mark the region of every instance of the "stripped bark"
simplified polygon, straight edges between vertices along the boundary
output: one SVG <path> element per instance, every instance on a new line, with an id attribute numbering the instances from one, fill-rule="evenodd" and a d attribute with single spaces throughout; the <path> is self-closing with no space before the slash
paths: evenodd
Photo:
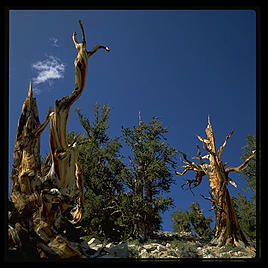
<path id="1" fill-rule="evenodd" d="M 76 33 L 73 33 L 73 41 L 78 53 L 74 63 L 75 67 L 75 86 L 72 93 L 55 102 L 54 113 L 50 107 L 44 123 L 40 125 L 36 101 L 32 94 L 32 84 L 30 83 L 28 95 L 23 105 L 21 116 L 19 120 L 13 157 L 14 161 L 12 171 L 12 188 L 11 199 L 14 206 L 9 227 L 9 237 L 10 247 L 25 254 L 26 258 L 32 256 L 44 258 L 59 258 L 82 257 L 84 253 L 81 245 L 80 232 L 76 225 L 81 220 L 83 213 L 83 192 L 82 173 L 78 161 L 78 143 L 67 144 L 67 125 L 70 107 L 81 95 L 85 86 L 87 72 L 88 60 L 98 49 L 103 48 L 109 51 L 108 47 L 97 45 L 91 51 L 87 52 L 84 29 L 81 21 L 79 21 L 82 33 L 82 42 L 78 43 L 76 39 Z M 50 153 L 46 160 L 46 165 L 41 169 L 40 146 L 40 136 L 49 122 L 49 139 Z"/>
<path id="2" fill-rule="evenodd" d="M 237 187 L 236 183 L 229 177 L 229 172 L 234 171 L 238 172 L 244 169 L 255 155 L 255 151 L 253 151 L 250 157 L 242 164 L 238 167 L 233 167 L 225 168 L 226 164 L 224 164 L 220 158 L 229 138 L 233 135 L 233 131 L 226 137 L 223 144 L 218 151 L 216 150 L 215 139 L 210 121 L 208 117 L 208 124 L 205 131 L 207 135 L 207 139 L 197 136 L 198 139 L 202 142 L 204 150 L 205 150 L 209 153 L 205 156 L 201 156 L 200 149 L 198 146 L 198 154 L 194 159 L 200 159 L 200 164 L 188 160 L 186 154 L 182 153 L 185 165 L 183 172 L 174 172 L 178 175 L 183 175 L 190 170 L 195 171 L 196 175 L 195 179 L 186 181 L 190 190 L 197 186 L 201 183 L 202 177 L 206 175 L 208 177 L 210 189 L 210 198 L 202 196 L 206 199 L 212 202 L 216 218 L 214 238 L 212 242 L 218 245 L 226 245 L 230 243 L 236 246 L 243 245 L 249 243 L 248 239 L 242 230 L 238 222 L 237 216 L 228 189 L 228 183 L 232 184 L 235 187 Z M 205 163 L 203 159 L 208 159 L 210 163 Z M 195 186 L 191 187 L 192 183 Z"/>

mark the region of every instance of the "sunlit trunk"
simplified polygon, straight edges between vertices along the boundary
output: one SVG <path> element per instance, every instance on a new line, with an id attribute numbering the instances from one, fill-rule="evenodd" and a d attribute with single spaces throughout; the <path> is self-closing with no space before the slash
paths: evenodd
<path id="1" fill-rule="evenodd" d="M 255 155 L 255 150 L 244 162 L 244 163 L 237 167 L 231 167 L 225 168 L 226 164 L 221 161 L 221 155 L 226 145 L 228 140 L 232 136 L 233 131 L 228 135 L 226 137 L 224 142 L 216 152 L 215 139 L 209 117 L 206 129 L 207 138 L 205 139 L 199 136 L 196 137 L 202 142 L 204 150 L 208 151 L 208 155 L 202 156 L 199 146 L 197 146 L 197 155 L 192 159 L 199 159 L 201 164 L 188 160 L 186 154 L 182 152 L 186 165 L 183 172 L 175 171 L 176 175 L 183 175 L 190 170 L 196 171 L 196 177 L 192 180 L 187 180 L 183 186 L 187 184 L 191 191 L 201 183 L 202 177 L 206 175 L 209 181 L 210 191 L 210 197 L 206 197 L 201 194 L 202 197 L 212 202 L 216 218 L 214 238 L 211 242 L 217 245 L 226 245 L 230 243 L 236 246 L 242 246 L 248 243 L 248 239 L 241 229 L 239 224 L 234 206 L 228 190 L 229 182 L 232 186 L 237 187 L 234 181 L 229 176 L 229 172 L 236 171 L 238 172 L 244 169 Z M 208 159 L 209 163 L 205 163 L 205 159 Z"/>
<path id="2" fill-rule="evenodd" d="M 12 185 L 11 200 L 14 207 L 11 212 L 9 223 L 9 248 L 16 249 L 17 254 L 26 259 L 37 258 L 61 258 L 82 257 L 85 253 L 81 246 L 81 231 L 74 225 L 81 220 L 83 211 L 83 193 L 82 172 L 78 160 L 78 152 L 76 140 L 71 144 L 67 144 L 67 125 L 70 107 L 80 96 L 84 90 L 87 72 L 87 66 L 88 58 L 100 48 L 104 48 L 109 51 L 107 47 L 98 45 L 91 51 L 87 53 L 83 27 L 81 21 L 79 21 L 82 31 L 82 43 L 76 43 L 76 33 L 73 34 L 73 40 L 78 53 L 75 63 L 75 87 L 72 93 L 55 102 L 55 112 L 50 107 L 44 123 L 40 125 L 36 101 L 32 94 L 32 84 L 30 84 L 27 97 L 23 105 L 21 115 L 19 120 L 13 157 L 14 161 L 12 172 Z M 40 146 L 40 136 L 49 122 L 49 136 L 50 154 L 47 158 L 46 166 L 41 169 Z"/>

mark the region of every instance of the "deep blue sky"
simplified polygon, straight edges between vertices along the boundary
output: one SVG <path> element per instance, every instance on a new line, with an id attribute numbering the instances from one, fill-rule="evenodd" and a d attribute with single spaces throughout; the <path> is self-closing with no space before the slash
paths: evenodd
<path id="1" fill-rule="evenodd" d="M 74 89 L 74 68 L 73 63 L 76 56 L 76 51 L 72 41 L 72 33 L 76 30 L 78 41 L 82 41 L 78 19 L 82 19 L 85 30 L 88 51 L 98 43 L 111 47 L 110 53 L 100 50 L 90 58 L 86 87 L 80 99 L 72 106 L 68 123 L 68 131 L 84 132 L 73 109 L 78 107 L 93 120 L 93 105 L 96 103 L 112 105 L 109 131 L 111 138 L 121 135 L 121 126 L 132 127 L 138 123 L 138 111 L 142 112 L 142 118 L 145 123 L 150 121 L 153 116 L 159 116 L 163 125 L 169 129 L 167 137 L 170 144 L 178 150 L 183 151 L 190 157 L 196 155 L 196 144 L 200 144 L 195 135 L 196 133 L 204 137 L 208 114 L 214 129 L 217 148 L 222 144 L 226 135 L 234 128 L 235 132 L 229 141 L 222 156 L 223 160 L 233 166 L 241 164 L 242 147 L 246 144 L 246 135 L 256 135 L 256 13 L 251 10 L 91 10 L 47 10 L 10 10 L 9 67 L 9 174 L 12 166 L 12 157 L 18 120 L 21 112 L 21 108 L 26 96 L 30 80 L 35 81 L 34 86 L 39 112 L 40 121 L 44 120 L 49 106 L 54 106 L 55 100 L 67 95 Z M 200 197 L 200 192 L 207 196 L 209 188 L 206 176 L 198 188 L 194 189 L 195 197 L 189 191 L 183 192 L 180 186 L 184 179 L 192 178 L 195 173 L 187 173 L 184 177 L 174 176 L 178 185 L 172 185 L 171 192 L 163 194 L 174 198 L 176 207 L 163 214 L 163 230 L 171 230 L 170 214 L 178 208 L 187 209 L 193 201 L 199 200 L 206 216 L 214 213 L 207 211 L 212 205 Z M 229 188 L 232 195 L 237 195 L 246 184 L 241 174 L 232 173 L 231 176 L 238 186 L 236 190 L 231 184 Z M 49 153 L 48 128 L 42 133 L 41 146 L 41 155 Z M 36 66 L 43 68 L 42 76 Z"/>

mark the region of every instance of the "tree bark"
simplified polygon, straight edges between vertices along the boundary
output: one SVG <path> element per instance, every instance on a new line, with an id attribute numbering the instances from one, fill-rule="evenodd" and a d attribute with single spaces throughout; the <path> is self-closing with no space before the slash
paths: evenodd
<path id="1" fill-rule="evenodd" d="M 32 84 L 30 83 L 28 94 L 22 108 L 21 116 L 19 120 L 13 157 L 14 161 L 12 171 L 12 190 L 11 195 L 12 207 L 9 223 L 9 249 L 23 258 L 66 258 L 81 257 L 87 255 L 81 246 L 83 242 L 80 238 L 81 234 L 80 229 L 75 225 L 81 220 L 83 213 L 83 192 L 82 173 L 78 161 L 78 154 L 77 143 L 68 144 L 66 128 L 71 105 L 81 96 L 85 86 L 87 71 L 88 58 L 96 52 L 100 47 L 109 51 L 108 47 L 98 45 L 91 51 L 87 52 L 84 30 L 81 21 L 79 21 L 82 32 L 82 43 L 78 43 L 76 39 L 76 33 L 73 34 L 73 41 L 78 53 L 74 63 L 75 67 L 75 87 L 72 93 L 55 102 L 55 112 L 50 107 L 44 123 L 40 125 L 36 101 L 32 94 Z M 46 162 L 46 166 L 41 169 L 40 146 L 40 135 L 49 122 L 49 138 L 50 154 Z"/>

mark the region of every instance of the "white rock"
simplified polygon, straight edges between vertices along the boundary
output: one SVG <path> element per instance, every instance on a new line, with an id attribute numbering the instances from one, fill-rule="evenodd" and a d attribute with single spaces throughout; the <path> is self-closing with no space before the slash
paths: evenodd
<path id="1" fill-rule="evenodd" d="M 158 257 L 159 253 L 159 251 L 158 250 L 154 250 L 150 252 L 152 256 L 153 255 L 154 257 Z"/>
<path id="2" fill-rule="evenodd" d="M 157 247 L 157 250 L 161 251 L 165 251 L 167 249 L 165 247 L 159 244 Z"/>
<path id="3" fill-rule="evenodd" d="M 156 244 L 145 244 L 147 245 L 143 245 L 143 249 L 144 248 L 149 251 L 152 251 L 156 249 L 158 245 L 159 244 L 154 245 Z"/>
<path id="4" fill-rule="evenodd" d="M 150 255 L 147 251 L 146 249 L 142 249 L 140 253 L 139 252 L 139 257 L 142 258 L 148 258 Z"/>
<path id="5" fill-rule="evenodd" d="M 92 238 L 91 240 L 87 242 L 89 247 L 92 249 L 97 250 L 103 247 L 103 245 L 100 240 L 99 240 L 96 238 Z"/>
<path id="6" fill-rule="evenodd" d="M 203 258 L 213 258 L 215 257 L 211 254 L 207 254 L 209 255 L 203 255 Z"/>
<path id="7" fill-rule="evenodd" d="M 98 250 L 103 248 L 101 244 L 97 245 L 90 245 L 90 248 L 95 250 L 98 251 Z"/>
<path id="8" fill-rule="evenodd" d="M 102 244 L 101 241 L 96 238 L 92 238 L 89 242 L 88 240 L 88 245 L 92 245 L 95 244 L 93 245 Z"/>
<path id="9" fill-rule="evenodd" d="M 113 243 L 108 243 L 105 247 L 109 249 L 110 248 L 113 246 Z"/>

